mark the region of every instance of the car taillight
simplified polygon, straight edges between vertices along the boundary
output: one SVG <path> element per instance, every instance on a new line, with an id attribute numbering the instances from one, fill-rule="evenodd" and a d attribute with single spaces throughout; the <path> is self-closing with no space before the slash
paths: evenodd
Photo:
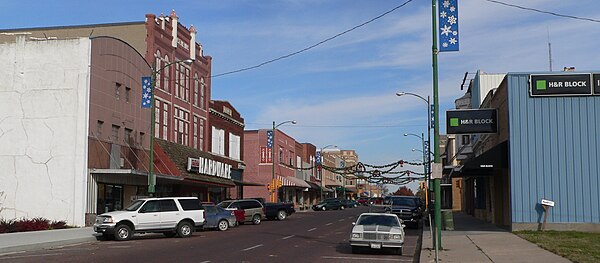
<path id="1" fill-rule="evenodd" d="M 231 215 L 234 216 L 235 216 L 235 215 L 234 211 L 231 211 Z"/>

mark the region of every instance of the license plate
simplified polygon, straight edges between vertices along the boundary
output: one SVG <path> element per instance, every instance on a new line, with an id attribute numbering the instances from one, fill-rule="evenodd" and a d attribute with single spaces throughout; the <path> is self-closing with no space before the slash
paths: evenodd
<path id="1" fill-rule="evenodd" d="M 381 249 L 381 244 L 379 243 L 371 243 L 370 246 L 372 249 Z"/>

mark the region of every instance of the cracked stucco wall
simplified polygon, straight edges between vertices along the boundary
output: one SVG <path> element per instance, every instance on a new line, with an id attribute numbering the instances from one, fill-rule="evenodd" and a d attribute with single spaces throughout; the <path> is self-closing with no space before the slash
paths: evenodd
<path id="1" fill-rule="evenodd" d="M 25 37 L 17 37 L 16 43 L 0 44 L 0 114 L 0 190 L 3 194 L 0 211 L 0 217 L 5 219 L 42 217 L 52 220 L 64 220 L 71 225 L 84 226 L 87 171 L 87 149 L 89 90 L 90 40 L 86 38 L 65 40 L 25 41 Z"/>

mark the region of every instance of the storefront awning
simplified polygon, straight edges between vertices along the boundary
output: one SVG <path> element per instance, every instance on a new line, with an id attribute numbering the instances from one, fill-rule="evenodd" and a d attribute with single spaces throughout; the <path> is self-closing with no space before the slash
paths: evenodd
<path id="1" fill-rule="evenodd" d="M 478 156 L 467 161 L 460 167 L 453 169 L 452 173 L 452 177 L 482 176 L 493 176 L 497 170 L 508 168 L 508 140 L 495 146 L 489 150 Z"/>
<path id="2" fill-rule="evenodd" d="M 301 179 L 294 177 L 285 177 L 279 176 L 280 180 L 282 180 L 283 187 L 284 186 L 298 187 L 305 188 L 311 188 L 311 186 L 305 181 Z"/>

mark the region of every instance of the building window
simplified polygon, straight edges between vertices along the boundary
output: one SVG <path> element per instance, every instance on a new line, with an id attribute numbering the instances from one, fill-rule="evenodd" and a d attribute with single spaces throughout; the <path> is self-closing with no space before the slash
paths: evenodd
<path id="1" fill-rule="evenodd" d="M 120 100 L 120 90 L 122 85 L 120 83 L 116 83 L 115 88 L 115 96 L 116 100 Z"/>
<path id="2" fill-rule="evenodd" d="M 131 136 L 131 135 L 133 131 L 131 129 L 125 128 L 124 131 L 124 139 L 126 144 L 129 145 L 133 143 Z"/>
<path id="3" fill-rule="evenodd" d="M 283 155 L 284 153 L 282 148 L 279 148 L 279 155 L 278 157 L 279 163 L 283 163 Z"/>
<path id="4" fill-rule="evenodd" d="M 193 148 L 198 149 L 198 118 L 197 116 L 193 116 L 193 139 L 192 144 Z"/>
<path id="5" fill-rule="evenodd" d="M 163 82 L 164 89 L 162 89 L 169 93 L 171 92 L 170 70 L 170 66 L 165 68 L 160 72 L 164 73 L 163 79 L 164 83 Z M 169 62 L 169 58 L 166 54 L 163 62 L 166 66 Z M 163 65 L 160 69 L 162 69 Z"/>
<path id="6" fill-rule="evenodd" d="M 139 145 L 142 146 L 143 146 L 144 141 L 145 137 L 145 133 L 144 132 L 140 132 L 139 135 Z"/>
<path id="7" fill-rule="evenodd" d="M 205 109 L 205 82 L 204 78 L 201 78 L 200 83 L 200 107 L 201 109 Z"/>
<path id="8" fill-rule="evenodd" d="M 131 88 L 127 87 L 125 87 L 125 98 L 126 102 L 130 102 L 130 98 Z"/>
<path id="9" fill-rule="evenodd" d="M 155 69 L 157 70 L 162 68 L 162 60 L 159 49 L 157 50 L 155 54 Z M 162 86 L 162 76 L 160 71 L 158 72 L 156 72 L 155 78 L 155 87 L 157 88 L 161 88 Z"/>
<path id="10" fill-rule="evenodd" d="M 176 73 L 175 86 L 175 97 L 182 99 L 184 101 L 189 102 L 190 97 L 189 96 L 189 90 L 190 68 L 182 63 L 177 63 L 175 66 L 176 70 L 175 75 Z"/>
<path id="11" fill-rule="evenodd" d="M 188 135 L 189 127 L 189 112 L 185 111 L 182 109 L 175 107 L 174 110 L 175 127 L 174 128 L 175 138 L 175 142 L 184 145 L 189 145 L 189 133 Z"/>
<path id="12" fill-rule="evenodd" d="M 199 106 L 199 100 L 198 102 L 199 96 L 199 83 L 198 76 L 196 73 L 194 76 L 194 84 L 193 101 L 193 105 L 195 106 Z"/>
<path id="13" fill-rule="evenodd" d="M 160 101 L 155 99 L 155 104 L 154 108 L 155 112 L 155 124 L 154 122 L 155 128 L 154 126 L 155 132 L 155 138 L 160 138 L 160 127 L 161 123 L 160 119 L 161 113 L 160 115 L 161 109 L 161 103 Z"/>
<path id="14" fill-rule="evenodd" d="M 163 107 L 162 109 L 163 113 L 162 126 L 162 139 L 167 140 L 168 140 L 168 138 L 169 130 L 168 132 L 170 120 L 169 117 L 169 105 L 165 103 L 163 103 Z"/>
<path id="15" fill-rule="evenodd" d="M 120 126 L 114 125 L 112 125 L 112 134 L 111 138 L 113 142 L 118 142 Z"/>
<path id="16" fill-rule="evenodd" d="M 199 148 L 200 150 L 204 150 L 204 146 L 203 148 L 204 142 L 204 120 L 202 119 L 200 119 L 200 129 L 199 133 L 200 137 L 199 144 Z"/>
<path id="17" fill-rule="evenodd" d="M 229 133 L 229 157 L 233 158 L 234 159 L 240 160 L 240 136 L 234 135 L 236 134 Z"/>
<path id="18" fill-rule="evenodd" d="M 102 136 L 102 131 L 104 122 L 100 120 L 97 121 L 96 130 L 96 136 L 99 140 Z"/>
<path id="19" fill-rule="evenodd" d="M 220 129 L 217 128 L 213 126 L 212 129 L 212 139 L 211 152 L 215 153 L 216 154 L 224 155 L 224 130 Z"/>

